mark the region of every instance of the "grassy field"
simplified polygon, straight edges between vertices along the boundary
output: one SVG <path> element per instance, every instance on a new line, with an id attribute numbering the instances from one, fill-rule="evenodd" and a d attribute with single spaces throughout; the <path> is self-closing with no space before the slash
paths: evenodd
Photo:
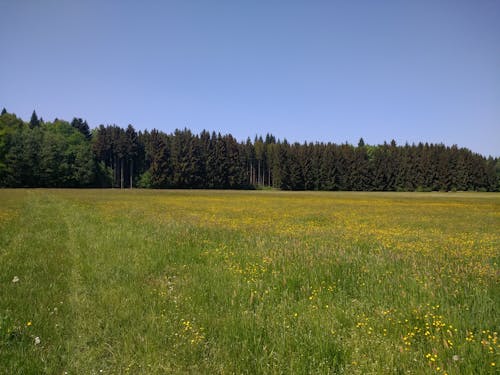
<path id="1" fill-rule="evenodd" d="M 336 193 L 74 190 L 0 190 L 0 374 L 160 374 L 164 373 L 223 374 L 495 374 L 500 366 L 500 194 L 471 193 Z"/>

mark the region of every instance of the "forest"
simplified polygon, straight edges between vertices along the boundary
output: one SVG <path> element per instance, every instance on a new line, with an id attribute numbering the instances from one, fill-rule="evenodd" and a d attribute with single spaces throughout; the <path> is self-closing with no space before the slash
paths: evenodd
<path id="1" fill-rule="evenodd" d="M 269 134 L 240 142 L 231 135 L 205 131 L 195 135 L 188 129 L 177 129 L 170 134 L 157 130 L 136 131 L 133 126 L 101 125 L 91 130 L 86 121 L 76 117 L 70 122 L 58 119 L 47 123 L 34 112 L 27 123 L 4 108 L 0 116 L 0 187 L 35 187 L 58 188 L 98 187 L 131 188 L 249 189 L 272 188 L 287 190 L 370 191 L 500 191 L 500 159 L 481 155 L 455 145 L 424 143 L 397 145 L 395 141 L 378 145 L 367 145 L 361 137 L 357 145 L 318 142 L 290 143 L 285 139 L 281 140 Z"/>

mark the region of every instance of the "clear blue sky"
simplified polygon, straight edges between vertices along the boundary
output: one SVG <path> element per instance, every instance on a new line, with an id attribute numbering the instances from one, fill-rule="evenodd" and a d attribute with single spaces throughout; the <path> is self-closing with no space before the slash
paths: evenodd
<path id="1" fill-rule="evenodd" d="M 137 129 L 156 128 L 169 132 L 186 126 L 196 133 L 204 129 L 230 133 L 240 140 L 269 132 L 292 141 L 324 141 L 356 143 L 361 136 L 371 145 L 394 139 L 399 143 L 425 141 L 460 145 L 486 155 L 500 156 L 500 0 L 382 1 L 275 1 L 271 0 L 187 1 L 110 1 L 0 0 L 0 106 L 28 121 L 33 109 L 45 119 L 83 117 L 92 128 L 102 124 L 134 125 Z"/>

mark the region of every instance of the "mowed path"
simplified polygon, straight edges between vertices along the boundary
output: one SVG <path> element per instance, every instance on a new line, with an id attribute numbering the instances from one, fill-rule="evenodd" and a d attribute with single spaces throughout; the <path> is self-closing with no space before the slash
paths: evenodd
<path id="1" fill-rule="evenodd" d="M 136 227 L 134 223 L 117 223 L 103 222 L 97 212 L 88 207 L 79 207 L 53 194 L 28 193 L 20 214 L 11 233 L 3 236 L 0 268 L 5 282 L 2 293 L 2 310 L 0 314 L 7 329 L 14 328 L 15 333 L 2 344 L 0 372 L 8 374 L 50 373 L 58 373 L 62 370 L 81 374 L 83 369 L 98 372 L 102 367 L 124 369 L 138 357 L 147 365 L 149 353 L 167 359 L 169 355 L 162 329 L 161 307 L 156 304 L 156 298 L 147 292 L 155 269 L 164 269 L 166 258 L 159 249 L 171 243 L 166 234 L 153 246 L 155 233 L 151 229 Z M 20 279 L 16 284 L 10 281 L 15 275 Z M 35 336 L 40 338 L 40 345 L 34 345 Z"/>

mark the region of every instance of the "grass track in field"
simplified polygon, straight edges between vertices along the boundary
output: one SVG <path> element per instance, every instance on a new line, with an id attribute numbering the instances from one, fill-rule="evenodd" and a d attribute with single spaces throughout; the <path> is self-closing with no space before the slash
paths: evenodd
<path id="1" fill-rule="evenodd" d="M 135 373 L 337 373 L 494 374 L 500 364 L 500 343 L 497 337 L 500 325 L 500 198 L 499 194 L 459 193 L 301 193 L 277 192 L 65 190 L 0 190 L 0 373 L 28 374 Z"/>

